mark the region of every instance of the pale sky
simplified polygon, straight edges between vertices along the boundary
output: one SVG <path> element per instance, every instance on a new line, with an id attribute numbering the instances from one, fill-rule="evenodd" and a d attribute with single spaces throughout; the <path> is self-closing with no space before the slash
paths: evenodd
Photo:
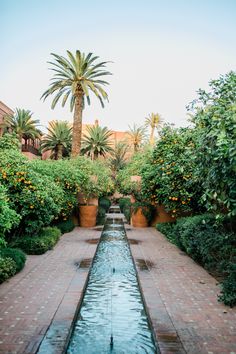
<path id="1" fill-rule="evenodd" d="M 72 114 L 67 107 L 62 108 L 60 104 L 52 111 L 50 107 L 52 99 L 48 98 L 45 102 L 40 101 L 40 96 L 48 87 L 52 73 L 49 69 L 50 52 L 65 56 L 67 48 L 73 52 L 78 49 L 84 52 L 92 52 L 100 56 L 101 60 L 112 61 L 107 68 L 114 74 L 107 78 L 111 84 L 107 88 L 109 101 L 103 110 L 94 96 L 90 107 L 86 106 L 83 115 L 83 123 L 91 123 L 97 118 L 101 125 L 117 130 L 127 130 L 129 125 L 135 123 L 139 125 L 143 124 L 145 117 L 152 112 L 161 114 L 165 121 L 181 126 L 187 126 L 186 105 L 197 96 L 196 91 L 200 88 L 207 88 L 209 80 L 218 78 L 220 74 L 225 74 L 231 70 L 236 70 L 236 0 L 92 0 L 88 1 L 74 0 L 0 0 L 0 66 L 1 70 L 0 87 L 0 100 L 13 109 L 17 107 L 31 110 L 44 127 L 51 120 L 73 120 Z"/>

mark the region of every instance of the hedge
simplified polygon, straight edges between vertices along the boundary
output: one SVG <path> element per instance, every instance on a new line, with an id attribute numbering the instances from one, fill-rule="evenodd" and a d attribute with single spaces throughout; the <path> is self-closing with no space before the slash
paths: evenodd
<path id="1" fill-rule="evenodd" d="M 40 234 L 34 237 L 22 237 L 17 239 L 13 241 L 11 245 L 15 247 L 19 248 L 28 254 L 32 254 L 37 255 L 42 254 L 51 249 L 52 249 L 59 239 L 61 235 L 61 231 L 58 228 L 54 227 L 46 227 L 40 231 Z"/>
<path id="2" fill-rule="evenodd" d="M 236 304 L 236 274 L 236 254 L 235 250 L 236 240 L 236 234 L 232 231 L 228 231 L 225 224 L 218 225 L 213 215 L 204 214 L 192 217 L 187 217 L 179 219 L 176 223 L 167 223 L 157 224 L 157 229 L 163 233 L 171 242 L 175 244 L 208 270 L 217 272 L 226 278 L 222 284 L 222 293 L 218 299 L 228 305 L 232 306 Z"/>

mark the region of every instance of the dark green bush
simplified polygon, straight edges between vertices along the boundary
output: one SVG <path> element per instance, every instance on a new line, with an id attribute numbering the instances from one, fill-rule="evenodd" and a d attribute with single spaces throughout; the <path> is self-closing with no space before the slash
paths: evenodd
<path id="1" fill-rule="evenodd" d="M 19 272 L 24 267 L 26 259 L 26 255 L 25 254 L 22 250 L 11 248 L 4 248 L 0 250 L 0 257 L 5 258 L 12 258 L 16 265 L 16 272 Z"/>
<path id="2" fill-rule="evenodd" d="M 129 206 L 129 208 L 131 204 L 130 199 L 131 198 L 121 198 L 120 197 L 119 202 L 120 209 L 122 213 L 124 212 L 124 208 Z"/>
<path id="3" fill-rule="evenodd" d="M 107 213 L 111 205 L 111 202 L 109 198 L 103 197 L 99 199 L 99 206 L 103 208 L 103 210 L 104 208 Z"/>
<path id="4" fill-rule="evenodd" d="M 172 222 L 173 223 L 167 222 L 163 223 L 160 223 L 156 225 L 157 230 L 164 234 L 170 242 L 171 242 L 176 245 L 180 248 L 182 249 L 183 248 L 177 236 L 177 232 L 176 234 L 175 231 L 176 223 Z"/>
<path id="5" fill-rule="evenodd" d="M 71 219 L 67 219 L 69 220 L 59 222 L 56 224 L 55 225 L 61 232 L 62 234 L 71 232 L 75 227 L 74 223 L 73 222 Z"/>
<path id="6" fill-rule="evenodd" d="M 6 280 L 12 276 L 16 273 L 16 264 L 15 262 L 12 258 L 8 257 L 3 257 L 5 258 L 0 257 L 0 283 L 4 282 Z"/>
<path id="7" fill-rule="evenodd" d="M 127 221 L 130 222 L 131 214 L 131 203 L 130 198 L 120 198 L 119 201 L 119 206 L 122 213 L 124 214 Z"/>
<path id="8" fill-rule="evenodd" d="M 222 283 L 221 285 L 222 287 L 221 294 L 219 297 L 219 301 L 223 302 L 224 304 L 233 307 L 235 304 L 236 306 L 236 263 L 230 263 L 227 270 L 228 276 Z"/>
<path id="9" fill-rule="evenodd" d="M 175 223 L 158 224 L 157 229 L 167 236 L 167 238 L 188 254 L 195 260 L 205 267 L 207 270 L 215 272 L 225 277 L 225 279 L 222 285 L 222 294 L 219 301 L 223 301 L 227 305 L 231 306 L 236 303 L 236 294 L 235 290 L 236 286 L 236 274 L 235 276 L 236 266 L 234 261 L 236 254 L 236 234 L 228 230 L 223 224 L 227 225 L 227 219 L 225 223 L 217 224 L 214 216 L 206 214 L 192 217 L 187 217 L 180 219 Z"/>
<path id="10" fill-rule="evenodd" d="M 131 215 L 131 205 L 127 203 L 124 207 L 123 210 L 123 212 L 128 223 L 130 223 Z"/>
<path id="11" fill-rule="evenodd" d="M 11 244 L 13 247 L 17 247 L 21 249 L 27 253 L 28 254 L 36 254 L 34 255 L 42 254 L 51 249 L 52 249 L 59 239 L 61 234 L 61 232 L 58 228 L 54 227 L 46 227 L 40 231 L 40 234 L 34 237 L 22 237 L 18 239 L 17 239 Z"/>
<path id="12" fill-rule="evenodd" d="M 96 224 L 99 225 L 103 225 L 105 223 L 106 209 L 102 207 L 99 204 L 98 210 Z"/>

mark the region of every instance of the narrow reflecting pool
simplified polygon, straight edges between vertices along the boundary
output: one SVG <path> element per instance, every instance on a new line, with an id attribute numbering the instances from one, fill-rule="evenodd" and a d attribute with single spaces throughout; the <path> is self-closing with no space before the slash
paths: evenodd
<path id="1" fill-rule="evenodd" d="M 100 242 L 95 256 L 90 274 L 88 283 L 77 320 L 69 344 L 67 351 L 68 354 L 79 354 L 122 353 L 126 354 L 157 353 L 157 351 L 149 325 L 139 288 L 136 273 L 131 255 L 130 250 L 122 221 L 117 224 L 117 220 L 116 223 L 106 224 L 102 233 Z"/>

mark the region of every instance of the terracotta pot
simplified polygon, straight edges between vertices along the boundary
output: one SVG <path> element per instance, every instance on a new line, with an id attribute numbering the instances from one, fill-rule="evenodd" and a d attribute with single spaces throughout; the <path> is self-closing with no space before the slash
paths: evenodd
<path id="1" fill-rule="evenodd" d="M 84 206 L 79 206 L 79 223 L 81 227 L 92 227 L 96 226 L 97 207 L 96 205 L 82 205 Z"/>
<path id="2" fill-rule="evenodd" d="M 147 219 L 143 213 L 141 207 L 139 207 L 136 212 L 132 211 L 131 221 L 131 225 L 135 227 L 146 227 L 148 226 L 148 222 Z"/>
<path id="3" fill-rule="evenodd" d="M 176 220 L 176 219 L 172 217 L 170 213 L 166 212 L 164 205 L 157 205 L 156 208 L 156 213 L 152 221 L 151 225 L 154 226 L 158 223 L 173 222 Z"/>
<path id="4" fill-rule="evenodd" d="M 87 197 L 82 193 L 78 193 L 77 197 L 78 201 L 79 204 L 96 205 L 98 206 L 98 198 L 96 197 L 90 196 L 89 198 Z"/>

